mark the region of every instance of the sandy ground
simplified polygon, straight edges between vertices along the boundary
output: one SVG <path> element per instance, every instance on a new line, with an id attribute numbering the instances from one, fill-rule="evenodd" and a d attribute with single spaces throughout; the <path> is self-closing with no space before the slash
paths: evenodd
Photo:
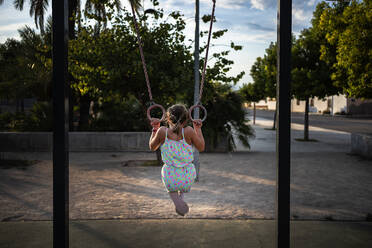
<path id="1" fill-rule="evenodd" d="M 372 213 L 372 162 L 348 154 L 350 134 L 311 127 L 310 137 L 318 140 L 318 142 L 297 142 L 294 138 L 300 138 L 302 133 L 300 125 L 293 125 L 292 130 L 291 194 L 291 218 L 299 219 L 365 220 L 368 213 Z M 184 218 L 177 215 L 161 181 L 160 174 L 161 167 L 124 167 L 126 161 L 142 159 L 151 160 L 155 158 L 154 153 L 70 153 L 70 219 L 121 219 L 144 218 Z M 201 163 L 200 181 L 194 184 L 191 191 L 185 198 L 191 209 L 186 218 L 202 218 L 245 219 L 254 218 L 273 219 L 275 211 L 276 174 L 275 155 L 275 132 L 264 129 L 270 125 L 270 121 L 260 119 L 255 126 L 256 138 L 252 143 L 252 150 L 249 151 L 238 144 L 238 152 L 225 154 L 211 153 L 202 153 L 200 157 Z M 24 169 L 15 168 L 7 169 L 0 169 L 0 221 L 22 220 L 52 220 L 52 163 L 48 158 L 51 154 L 28 154 L 29 157 L 37 158 L 41 161 Z"/>

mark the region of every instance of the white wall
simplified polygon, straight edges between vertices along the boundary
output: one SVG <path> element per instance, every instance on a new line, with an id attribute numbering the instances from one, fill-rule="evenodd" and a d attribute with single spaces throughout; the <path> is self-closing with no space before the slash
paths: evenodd
<path id="1" fill-rule="evenodd" d="M 343 95 L 338 95 L 334 96 L 333 97 L 333 112 L 332 114 L 344 112 L 346 113 L 347 111 L 347 98 Z"/>
<path id="2" fill-rule="evenodd" d="M 325 111 L 331 111 L 331 113 L 331 114 L 340 113 L 347 110 L 347 98 L 343 95 L 333 96 L 327 97 L 324 99 L 320 99 L 316 97 L 313 100 L 313 106 L 309 105 L 309 112 L 319 113 L 323 113 Z M 264 100 L 259 101 L 256 105 L 258 107 L 267 109 L 271 110 L 275 110 L 276 106 L 276 101 L 273 99 L 267 98 L 266 101 Z M 305 112 L 305 101 L 297 101 L 297 99 L 291 99 L 291 112 Z M 334 111 L 332 113 L 332 106 Z M 327 102 L 330 101 L 330 104 Z M 311 99 L 310 102 L 311 104 Z"/>

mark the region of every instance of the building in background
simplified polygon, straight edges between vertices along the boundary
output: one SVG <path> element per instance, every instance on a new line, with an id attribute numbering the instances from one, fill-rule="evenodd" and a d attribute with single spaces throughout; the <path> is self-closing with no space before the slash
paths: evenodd
<path id="1" fill-rule="evenodd" d="M 356 116 L 372 116 L 372 99 L 367 99 L 365 100 L 352 98 L 348 98 L 344 95 L 333 95 L 335 96 L 330 96 L 323 99 L 320 99 L 316 97 L 311 99 L 310 100 L 309 112 L 313 113 L 326 114 L 336 115 L 340 114 L 344 114 Z M 267 98 L 264 100 L 262 100 L 256 103 L 256 108 L 259 109 L 275 110 L 276 106 L 276 98 Z M 295 99 L 291 99 L 291 112 L 305 112 L 305 101 Z"/>

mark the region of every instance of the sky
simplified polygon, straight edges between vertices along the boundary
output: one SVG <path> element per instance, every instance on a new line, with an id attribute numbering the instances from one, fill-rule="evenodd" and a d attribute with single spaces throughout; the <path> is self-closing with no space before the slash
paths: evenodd
<path id="1" fill-rule="evenodd" d="M 249 72 L 252 65 L 258 56 L 264 56 L 265 50 L 271 42 L 276 41 L 277 19 L 277 0 L 216 0 L 216 9 L 215 14 L 217 22 L 213 24 L 213 31 L 224 29 L 228 29 L 228 32 L 222 37 L 216 40 L 212 40 L 209 54 L 223 50 L 229 49 L 230 42 L 232 41 L 237 45 L 243 45 L 242 51 L 231 51 L 228 58 L 235 62 L 229 75 L 235 75 L 242 71 L 246 71 L 245 75 L 235 88 L 237 88 L 244 83 L 252 82 Z M 25 25 L 35 28 L 34 19 L 29 14 L 29 5 L 25 4 L 23 11 L 15 10 L 13 6 L 13 0 L 4 0 L 4 4 L 0 6 L 0 43 L 2 43 L 8 38 L 19 38 L 17 30 Z M 309 27 L 312 14 L 320 0 L 292 0 L 292 30 L 297 35 L 303 29 Z M 159 0 L 160 6 L 167 13 L 175 10 L 180 11 L 185 17 L 187 23 L 185 32 L 188 40 L 194 38 L 195 23 L 194 19 L 195 11 L 195 2 L 184 0 Z M 200 17 L 206 14 L 211 14 L 212 6 L 212 0 L 200 0 Z M 200 21 L 200 30 L 208 30 L 209 26 Z M 144 0 L 144 8 L 152 8 L 150 1 Z M 123 6 L 128 6 L 127 1 L 122 0 Z M 48 9 L 46 16 L 51 14 L 51 8 Z M 200 43 L 205 42 L 207 37 L 203 38 Z M 212 58 L 208 63 L 214 63 Z"/>

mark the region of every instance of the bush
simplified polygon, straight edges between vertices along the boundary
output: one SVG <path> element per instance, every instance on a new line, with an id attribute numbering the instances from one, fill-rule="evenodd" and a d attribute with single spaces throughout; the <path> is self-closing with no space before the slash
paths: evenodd
<path id="1" fill-rule="evenodd" d="M 217 147 L 218 144 L 222 137 L 228 137 L 228 148 L 230 151 L 235 149 L 236 147 L 234 136 L 240 140 L 244 146 L 249 147 L 249 138 L 254 137 L 254 129 L 248 124 L 249 122 L 243 104 L 244 100 L 237 92 L 233 92 L 231 89 L 225 89 L 230 86 L 215 84 L 213 86 L 213 94 L 212 91 L 208 93 L 214 95 L 206 103 L 206 107 L 208 111 L 208 117 L 203 127 L 204 136 L 207 137 L 210 143 L 213 147 Z"/>
<path id="2" fill-rule="evenodd" d="M 89 131 L 124 131 L 128 132 L 133 131 L 140 131 L 149 130 L 148 123 L 147 119 L 145 119 L 144 110 L 139 102 L 133 97 L 131 97 L 127 100 L 114 97 L 104 102 L 98 103 L 94 110 L 96 116 L 91 117 L 90 122 Z"/>
<path id="3" fill-rule="evenodd" d="M 0 131 L 51 131 L 53 127 L 52 118 L 53 118 L 52 107 L 48 102 L 36 102 L 29 113 L 21 112 L 14 113 L 6 112 L 0 115 Z"/>
<path id="4" fill-rule="evenodd" d="M 5 113 L 0 113 L 0 131 L 10 131 L 10 126 L 9 126 L 13 118 L 13 114 L 9 112 L 3 112 Z"/>

